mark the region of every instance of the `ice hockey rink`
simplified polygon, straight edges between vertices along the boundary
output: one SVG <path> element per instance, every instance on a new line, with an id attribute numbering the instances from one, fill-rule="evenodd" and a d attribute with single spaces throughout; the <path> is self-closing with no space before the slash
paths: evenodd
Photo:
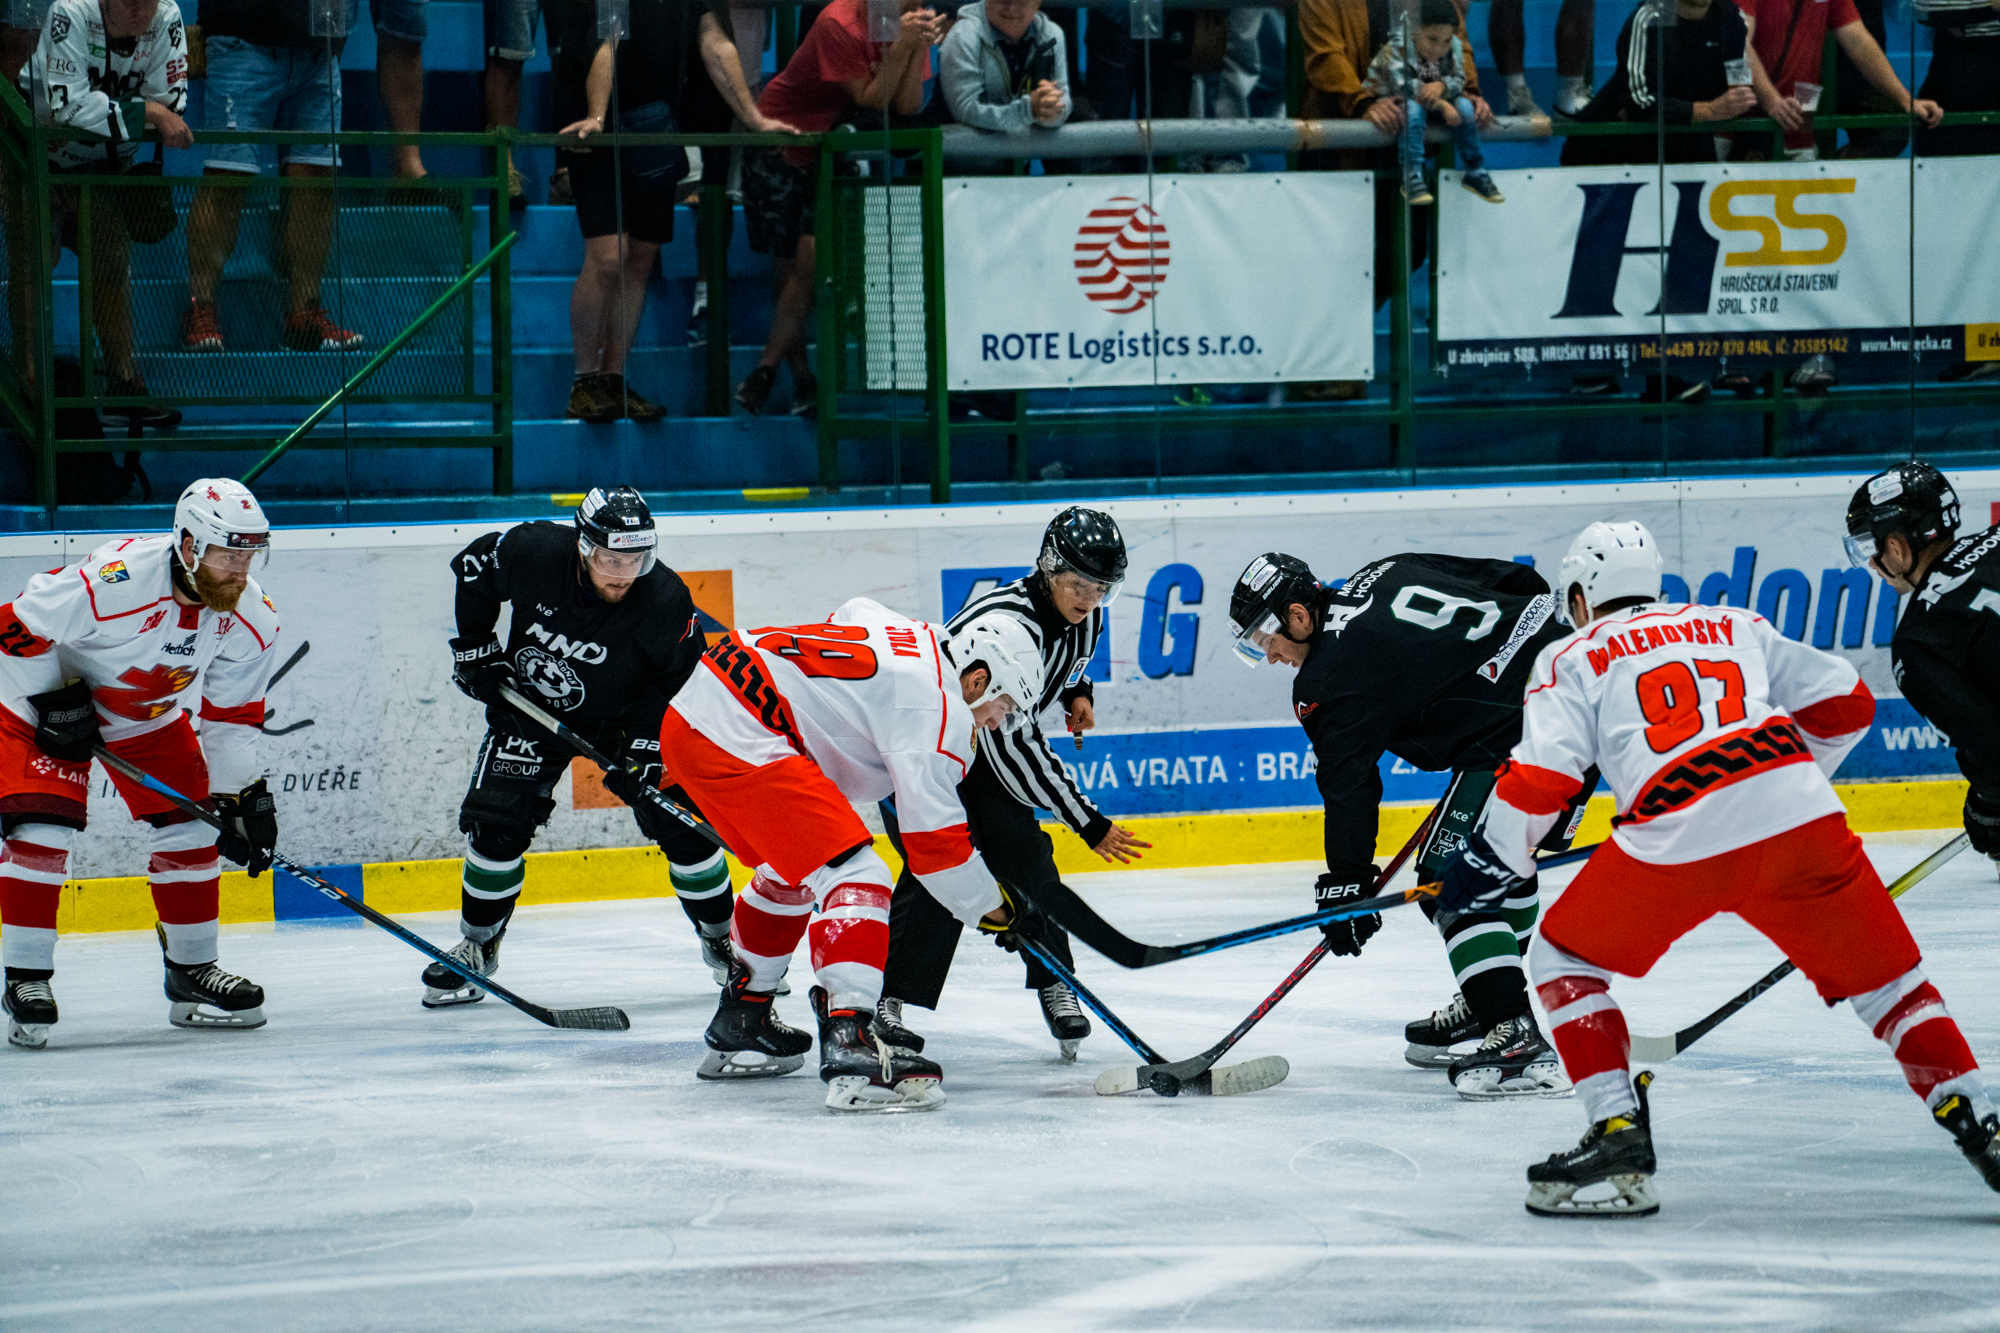
<path id="1" fill-rule="evenodd" d="M 193 1033 L 167 1027 L 156 944 L 144 933 L 65 937 L 56 986 L 63 1017 L 44 1053 L 0 1049 L 0 1328 L 13 1329 L 1312 1329 L 1988 1329 L 2000 1327 L 2000 1204 L 1910 1094 L 1890 1057 L 1845 1007 L 1831 1012 L 1794 976 L 1666 1067 L 1653 1092 L 1662 1213 L 1647 1220 L 1541 1220 L 1523 1212 L 1523 1167 L 1576 1141 L 1585 1126 L 1574 1099 L 1472 1104 L 1402 1060 L 1401 1026 L 1450 998 L 1441 945 L 1415 910 L 1392 913 L 1362 958 L 1326 961 L 1231 1056 L 1286 1055 L 1290 1080 L 1238 1098 L 1096 1097 L 1091 1080 L 1131 1055 L 1100 1026 L 1075 1065 L 1060 1064 L 1013 958 L 967 937 L 940 1014 L 911 1011 L 945 1069 L 950 1103 L 935 1114 L 833 1117 L 812 1068 L 767 1084 L 711 1085 L 693 1079 L 715 991 L 675 902 L 648 900 L 523 909 L 509 935 L 500 980 L 543 1004 L 621 1004 L 634 1024 L 626 1034 L 550 1031 L 496 1000 L 435 1014 L 418 1007 L 420 956 L 371 926 L 227 927 L 222 961 L 267 987 L 269 1026 L 253 1033 Z M 1080 950 L 1082 976 L 1139 1032 L 1174 1058 L 1202 1050 L 1252 1008 L 1309 947 L 1303 934 L 1135 973 Z M 1931 972 L 1979 1056 L 2000 1068 L 2000 884 L 1989 861 L 1963 854 L 1901 900 Z M 1163 943 L 1302 911 L 1313 871 L 1300 865 L 1080 876 L 1076 886 L 1128 934 Z M 1618 988 L 1635 1032 L 1662 1033 L 1691 1022 L 1774 965 L 1774 948 L 1727 917 L 1685 939 L 1650 978 Z M 1871 837 L 1885 880 L 1946 839 L 1941 833 Z M 802 966 L 782 1016 L 808 1021 Z M 442 943 L 452 918 L 438 913 L 410 921 Z"/>

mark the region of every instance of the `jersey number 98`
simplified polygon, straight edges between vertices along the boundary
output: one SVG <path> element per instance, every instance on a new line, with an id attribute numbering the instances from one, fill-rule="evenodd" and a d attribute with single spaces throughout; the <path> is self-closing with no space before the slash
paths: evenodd
<path id="1" fill-rule="evenodd" d="M 753 631 L 756 649 L 786 658 L 807 676 L 851 680 L 869 679 L 876 674 L 878 664 L 874 650 L 865 643 L 868 631 L 864 626 L 816 624 Z"/>

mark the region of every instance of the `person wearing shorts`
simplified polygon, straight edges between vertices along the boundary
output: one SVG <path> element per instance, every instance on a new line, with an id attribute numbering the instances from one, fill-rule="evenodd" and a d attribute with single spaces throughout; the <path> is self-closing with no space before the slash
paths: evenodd
<path id="1" fill-rule="evenodd" d="M 201 10 L 207 57 L 204 131 L 340 130 L 341 105 L 338 40 L 312 34 L 311 0 L 208 0 Z M 278 336 L 279 347 L 295 351 L 338 351 L 360 347 L 363 335 L 336 324 L 323 303 L 320 283 L 332 240 L 334 193 L 328 189 L 296 189 L 283 209 L 273 266 L 286 274 L 288 314 Z M 220 288 L 224 267 L 236 244 L 245 188 L 204 188 L 197 191 L 188 222 L 189 306 L 183 317 L 183 349 L 194 353 L 225 350 Z M 306 143 L 277 148 L 280 175 L 295 179 L 330 178 L 340 164 L 336 145 Z M 204 175 L 211 177 L 257 176 L 265 169 L 260 146 L 211 142 L 205 152 Z"/>
<path id="2" fill-rule="evenodd" d="M 486 120 L 488 129 L 519 127 L 522 75 L 525 63 L 533 58 L 536 48 L 536 30 L 543 17 L 543 0 L 485 0 L 483 17 L 486 46 L 483 90 Z M 509 147 L 507 160 L 509 208 L 520 209 L 527 207 L 526 179 L 513 162 Z"/>
<path id="3" fill-rule="evenodd" d="M 427 34 L 427 0 L 368 0 L 377 43 L 376 64 L 378 92 L 390 131 L 414 133 L 421 129 L 424 74 L 421 49 Z M 406 144 L 391 149 L 394 175 L 404 179 L 420 179 L 426 175 L 417 144 Z"/>

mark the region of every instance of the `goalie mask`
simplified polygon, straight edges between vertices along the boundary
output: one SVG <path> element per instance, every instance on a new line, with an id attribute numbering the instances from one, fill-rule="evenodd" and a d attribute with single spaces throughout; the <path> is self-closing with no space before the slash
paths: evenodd
<path id="1" fill-rule="evenodd" d="M 1012 616 L 993 612 L 978 618 L 954 634 L 948 642 L 950 656 L 962 674 L 975 666 L 985 665 L 989 673 L 988 687 L 969 704 L 974 708 L 1004 697 L 1013 705 L 1002 716 L 997 728 L 1004 733 L 1020 732 L 1032 724 L 1042 692 L 1045 668 L 1040 651 L 1024 625 Z"/>
<path id="2" fill-rule="evenodd" d="M 651 513 L 639 492 L 631 486 L 617 486 L 608 491 L 601 488 L 591 490 L 575 513 L 578 558 L 598 574 L 609 579 L 638 579 L 651 571 L 656 561 L 657 535 Z"/>

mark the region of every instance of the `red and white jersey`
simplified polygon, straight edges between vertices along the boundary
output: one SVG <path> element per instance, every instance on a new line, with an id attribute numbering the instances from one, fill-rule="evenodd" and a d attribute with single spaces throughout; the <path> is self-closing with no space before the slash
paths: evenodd
<path id="1" fill-rule="evenodd" d="M 172 725 L 182 714 L 198 678 L 201 683 L 198 712 L 213 792 L 237 792 L 262 775 L 255 744 L 265 716 L 264 693 L 273 668 L 279 625 L 275 607 L 252 578 L 233 613 L 183 606 L 173 600 L 170 567 L 172 539 L 162 536 L 108 542 L 79 564 L 34 576 L 11 604 L 0 606 L 0 703 L 31 730 L 38 717 L 28 698 L 79 677 L 89 683 L 106 740 L 136 737 Z"/>
<path id="2" fill-rule="evenodd" d="M 1532 871 L 1532 850 L 1595 763 L 1616 797 L 1613 838 L 1632 856 L 1651 863 L 1684 864 L 1738 849 L 1844 809 L 1828 779 L 1873 720 L 1874 699 L 1848 661 L 1784 638 L 1761 616 L 1737 608 L 1653 603 L 1617 611 L 1541 651 L 1529 683 L 1521 739 L 1502 771 L 1484 826 L 1489 844 L 1518 874 Z"/>
<path id="3" fill-rule="evenodd" d="M 893 797 L 909 866 L 938 901 L 965 920 L 1000 904 L 992 877 L 972 845 L 957 788 L 973 761 L 974 725 L 954 668 L 942 657 L 937 626 L 903 617 L 864 597 L 845 602 L 825 623 L 734 631 L 713 646 L 670 705 L 690 726 L 732 753 L 748 756 L 786 746 L 812 760 L 851 803 L 874 802 Z"/>

